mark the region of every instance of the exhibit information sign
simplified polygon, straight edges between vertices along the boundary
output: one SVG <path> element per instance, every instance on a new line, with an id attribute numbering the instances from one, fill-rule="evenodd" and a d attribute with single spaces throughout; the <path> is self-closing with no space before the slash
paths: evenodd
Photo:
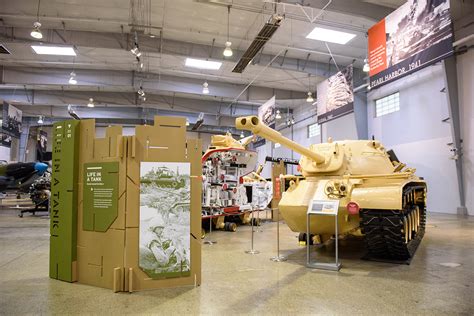
<path id="1" fill-rule="evenodd" d="M 275 96 L 272 97 L 272 98 L 267 101 L 262 105 L 258 108 L 258 116 L 261 122 L 271 128 L 275 128 L 276 121 L 275 116 Z M 257 137 L 256 141 L 254 143 L 254 148 L 259 147 L 265 144 L 266 140 L 265 139 L 261 137 Z"/>
<path id="2" fill-rule="evenodd" d="M 103 163 L 88 163 L 84 164 L 83 186 L 83 229 L 104 232 L 108 229 L 117 216 L 118 212 L 118 174 L 119 162 L 105 162 Z"/>
<path id="3" fill-rule="evenodd" d="M 307 212 L 308 214 L 329 215 L 337 215 L 339 206 L 339 200 L 313 200 L 310 204 Z"/>
<path id="4" fill-rule="evenodd" d="M 368 30 L 368 42 L 370 73 L 370 87 L 374 88 L 409 74 L 423 67 L 427 66 L 447 57 L 453 53 L 452 39 L 453 41 L 450 13 L 450 0 L 408 0 L 408 1 Z"/>
<path id="5" fill-rule="evenodd" d="M 190 163 L 174 162 L 141 162 L 140 167 L 140 223 L 139 246 L 139 266 L 147 275 L 154 279 L 186 276 L 190 276 L 190 244 L 191 240 L 190 221 L 190 198 L 191 194 L 190 181 Z"/>
<path id="6" fill-rule="evenodd" d="M 317 85 L 317 121 L 319 124 L 331 120 L 349 113 L 353 111 L 354 100 L 353 89 L 353 68 L 351 64 L 349 66 L 341 70 L 332 76 Z"/>

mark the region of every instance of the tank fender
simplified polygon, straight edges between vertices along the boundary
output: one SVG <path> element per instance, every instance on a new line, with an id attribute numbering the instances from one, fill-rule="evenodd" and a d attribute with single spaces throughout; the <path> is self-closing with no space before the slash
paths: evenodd
<path id="1" fill-rule="evenodd" d="M 350 200 L 358 204 L 360 209 L 382 209 L 393 210 L 402 209 L 402 186 L 396 185 L 391 186 L 367 187 L 354 187 L 352 190 L 352 194 Z"/>

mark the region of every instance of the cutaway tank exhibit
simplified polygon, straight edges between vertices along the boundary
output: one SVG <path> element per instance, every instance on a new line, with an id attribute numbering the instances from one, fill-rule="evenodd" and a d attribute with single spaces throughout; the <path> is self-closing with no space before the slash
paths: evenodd
<path id="1" fill-rule="evenodd" d="M 388 152 L 380 142 L 375 140 L 356 140 L 334 141 L 330 140 L 326 143 L 316 144 L 306 148 L 284 137 L 278 132 L 262 124 L 257 116 L 236 118 L 236 127 L 253 133 L 270 141 L 279 143 L 301 154 L 300 165 L 302 176 L 286 176 L 289 185 L 279 204 L 280 212 L 290 229 L 300 233 L 300 241 L 306 240 L 306 214 L 310 200 L 339 200 L 339 234 L 363 235 L 368 254 L 372 258 L 395 260 L 406 260 L 412 257 L 423 236 L 425 228 L 427 186 L 423 179 L 415 175 L 415 169 L 409 168 L 398 160 L 393 152 Z M 335 235 L 334 218 L 330 216 L 314 216 L 310 224 L 311 240 L 327 240 Z"/>

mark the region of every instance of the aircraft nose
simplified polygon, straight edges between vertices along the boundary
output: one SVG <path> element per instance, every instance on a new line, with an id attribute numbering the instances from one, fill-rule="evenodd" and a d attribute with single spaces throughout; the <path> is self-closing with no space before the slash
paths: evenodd
<path id="1" fill-rule="evenodd" d="M 47 170 L 48 166 L 47 164 L 39 162 L 37 162 L 34 167 L 37 172 L 41 175 Z"/>

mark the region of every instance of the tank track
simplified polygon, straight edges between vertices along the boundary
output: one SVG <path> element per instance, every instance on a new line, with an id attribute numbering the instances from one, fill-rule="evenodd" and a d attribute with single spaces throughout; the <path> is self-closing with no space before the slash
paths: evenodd
<path id="1" fill-rule="evenodd" d="M 405 188 L 403 196 L 403 210 L 360 210 L 362 232 L 364 235 L 365 243 L 368 253 L 369 259 L 378 259 L 396 261 L 405 261 L 412 258 L 425 232 L 426 215 L 426 211 L 424 203 L 424 187 L 416 186 L 410 186 Z"/>

